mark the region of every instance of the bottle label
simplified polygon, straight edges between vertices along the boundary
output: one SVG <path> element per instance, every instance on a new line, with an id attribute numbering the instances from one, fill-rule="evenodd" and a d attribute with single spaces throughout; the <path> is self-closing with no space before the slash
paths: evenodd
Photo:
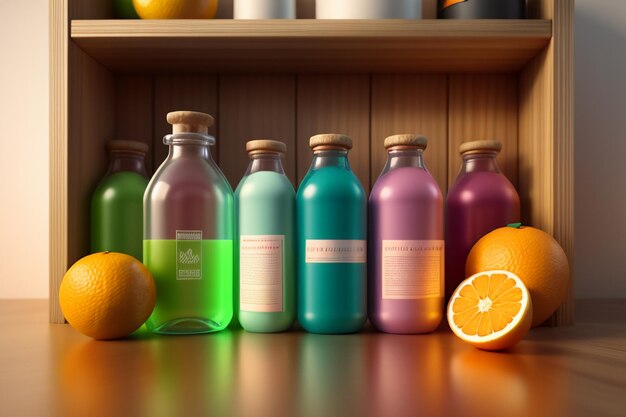
<path id="1" fill-rule="evenodd" d="M 198 230 L 176 230 L 176 280 L 197 280 L 202 279 L 202 231 Z"/>
<path id="2" fill-rule="evenodd" d="M 382 240 L 382 299 L 416 299 L 428 297 L 438 297 L 442 295 L 444 270 L 444 240 Z"/>
<path id="3" fill-rule="evenodd" d="M 306 242 L 306 263 L 366 263 L 366 240 L 308 240 Z"/>
<path id="4" fill-rule="evenodd" d="M 241 235 L 240 240 L 240 310 L 252 312 L 283 312 L 283 277 L 284 235 Z"/>

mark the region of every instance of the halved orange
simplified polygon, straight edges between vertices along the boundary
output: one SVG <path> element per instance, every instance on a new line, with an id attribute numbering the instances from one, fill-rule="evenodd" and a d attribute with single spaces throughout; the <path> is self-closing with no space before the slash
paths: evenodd
<path id="1" fill-rule="evenodd" d="M 460 338 L 478 348 L 489 350 L 499 350 L 511 347 L 521 340 L 529 331 L 532 321 L 532 305 L 529 291 L 518 276 L 508 271 L 500 270 L 495 270 L 476 273 L 462 282 L 453 294 L 448 304 L 447 317 L 451 330 Z"/>

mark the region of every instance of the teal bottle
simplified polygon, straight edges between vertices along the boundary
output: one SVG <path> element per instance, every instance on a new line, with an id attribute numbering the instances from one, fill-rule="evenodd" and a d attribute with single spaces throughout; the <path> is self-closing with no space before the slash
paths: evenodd
<path id="1" fill-rule="evenodd" d="M 298 255 L 298 321 L 307 332 L 332 334 L 358 332 L 366 322 L 366 244 L 367 204 L 365 190 L 349 167 L 348 152 L 352 147 L 352 140 L 347 136 L 335 134 L 315 135 L 309 140 L 314 156 L 310 169 L 300 185 L 296 199 L 297 213 Z"/>
<path id="2" fill-rule="evenodd" d="M 294 323 L 296 314 L 295 307 L 296 290 L 295 251 L 295 192 L 283 169 L 282 159 L 286 151 L 286 145 L 282 142 L 267 140 L 248 141 L 246 146 L 250 159 L 248 169 L 235 191 L 235 204 L 237 215 L 238 252 L 239 256 L 238 270 L 239 280 L 239 322 L 246 331 L 268 333 L 288 330 Z"/>
<path id="3" fill-rule="evenodd" d="M 148 177 L 145 166 L 145 156 L 148 151 L 148 145 L 142 142 L 123 140 L 114 140 L 107 143 L 110 156 L 110 162 L 107 172 L 98 185 L 92 196 L 91 203 L 90 228 L 91 248 L 92 253 L 105 251 L 118 252 L 130 255 L 142 261 L 143 223 L 143 196 L 148 183 Z"/>

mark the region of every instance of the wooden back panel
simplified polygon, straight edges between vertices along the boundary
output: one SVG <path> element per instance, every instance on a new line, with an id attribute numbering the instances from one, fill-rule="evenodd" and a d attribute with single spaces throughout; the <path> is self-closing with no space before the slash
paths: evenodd
<path id="1" fill-rule="evenodd" d="M 386 136 L 401 133 L 425 134 L 430 140 L 425 154 L 427 166 L 444 192 L 455 179 L 461 162 L 457 147 L 464 141 L 491 138 L 502 140 L 504 146 L 499 161 L 504 174 L 517 186 L 517 126 L 518 80 L 516 75 L 455 75 L 435 74 L 401 75 L 219 75 L 158 75 L 117 75 L 116 80 L 116 137 L 141 140 L 150 143 L 153 150 L 152 165 L 155 170 L 168 153 L 161 139 L 171 130 L 165 119 L 166 112 L 177 110 L 206 111 L 216 117 L 216 123 L 210 132 L 218 137 L 214 156 L 234 189 L 237 185 L 249 164 L 244 145 L 248 140 L 263 138 L 284 141 L 289 148 L 284 164 L 287 175 L 296 187 L 308 171 L 312 156 L 308 143 L 310 136 L 319 133 L 343 133 L 352 137 L 354 145 L 349 157 L 352 168 L 368 192 L 383 169 L 387 154 L 382 144 Z"/>

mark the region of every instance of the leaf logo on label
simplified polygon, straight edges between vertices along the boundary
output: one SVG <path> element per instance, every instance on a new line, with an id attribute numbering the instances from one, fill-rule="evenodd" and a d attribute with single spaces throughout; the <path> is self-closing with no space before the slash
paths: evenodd
<path id="1" fill-rule="evenodd" d="M 191 248 L 184 252 L 179 252 L 179 262 L 183 264 L 195 264 L 199 262 L 200 258 L 198 254 L 194 254 Z"/>

